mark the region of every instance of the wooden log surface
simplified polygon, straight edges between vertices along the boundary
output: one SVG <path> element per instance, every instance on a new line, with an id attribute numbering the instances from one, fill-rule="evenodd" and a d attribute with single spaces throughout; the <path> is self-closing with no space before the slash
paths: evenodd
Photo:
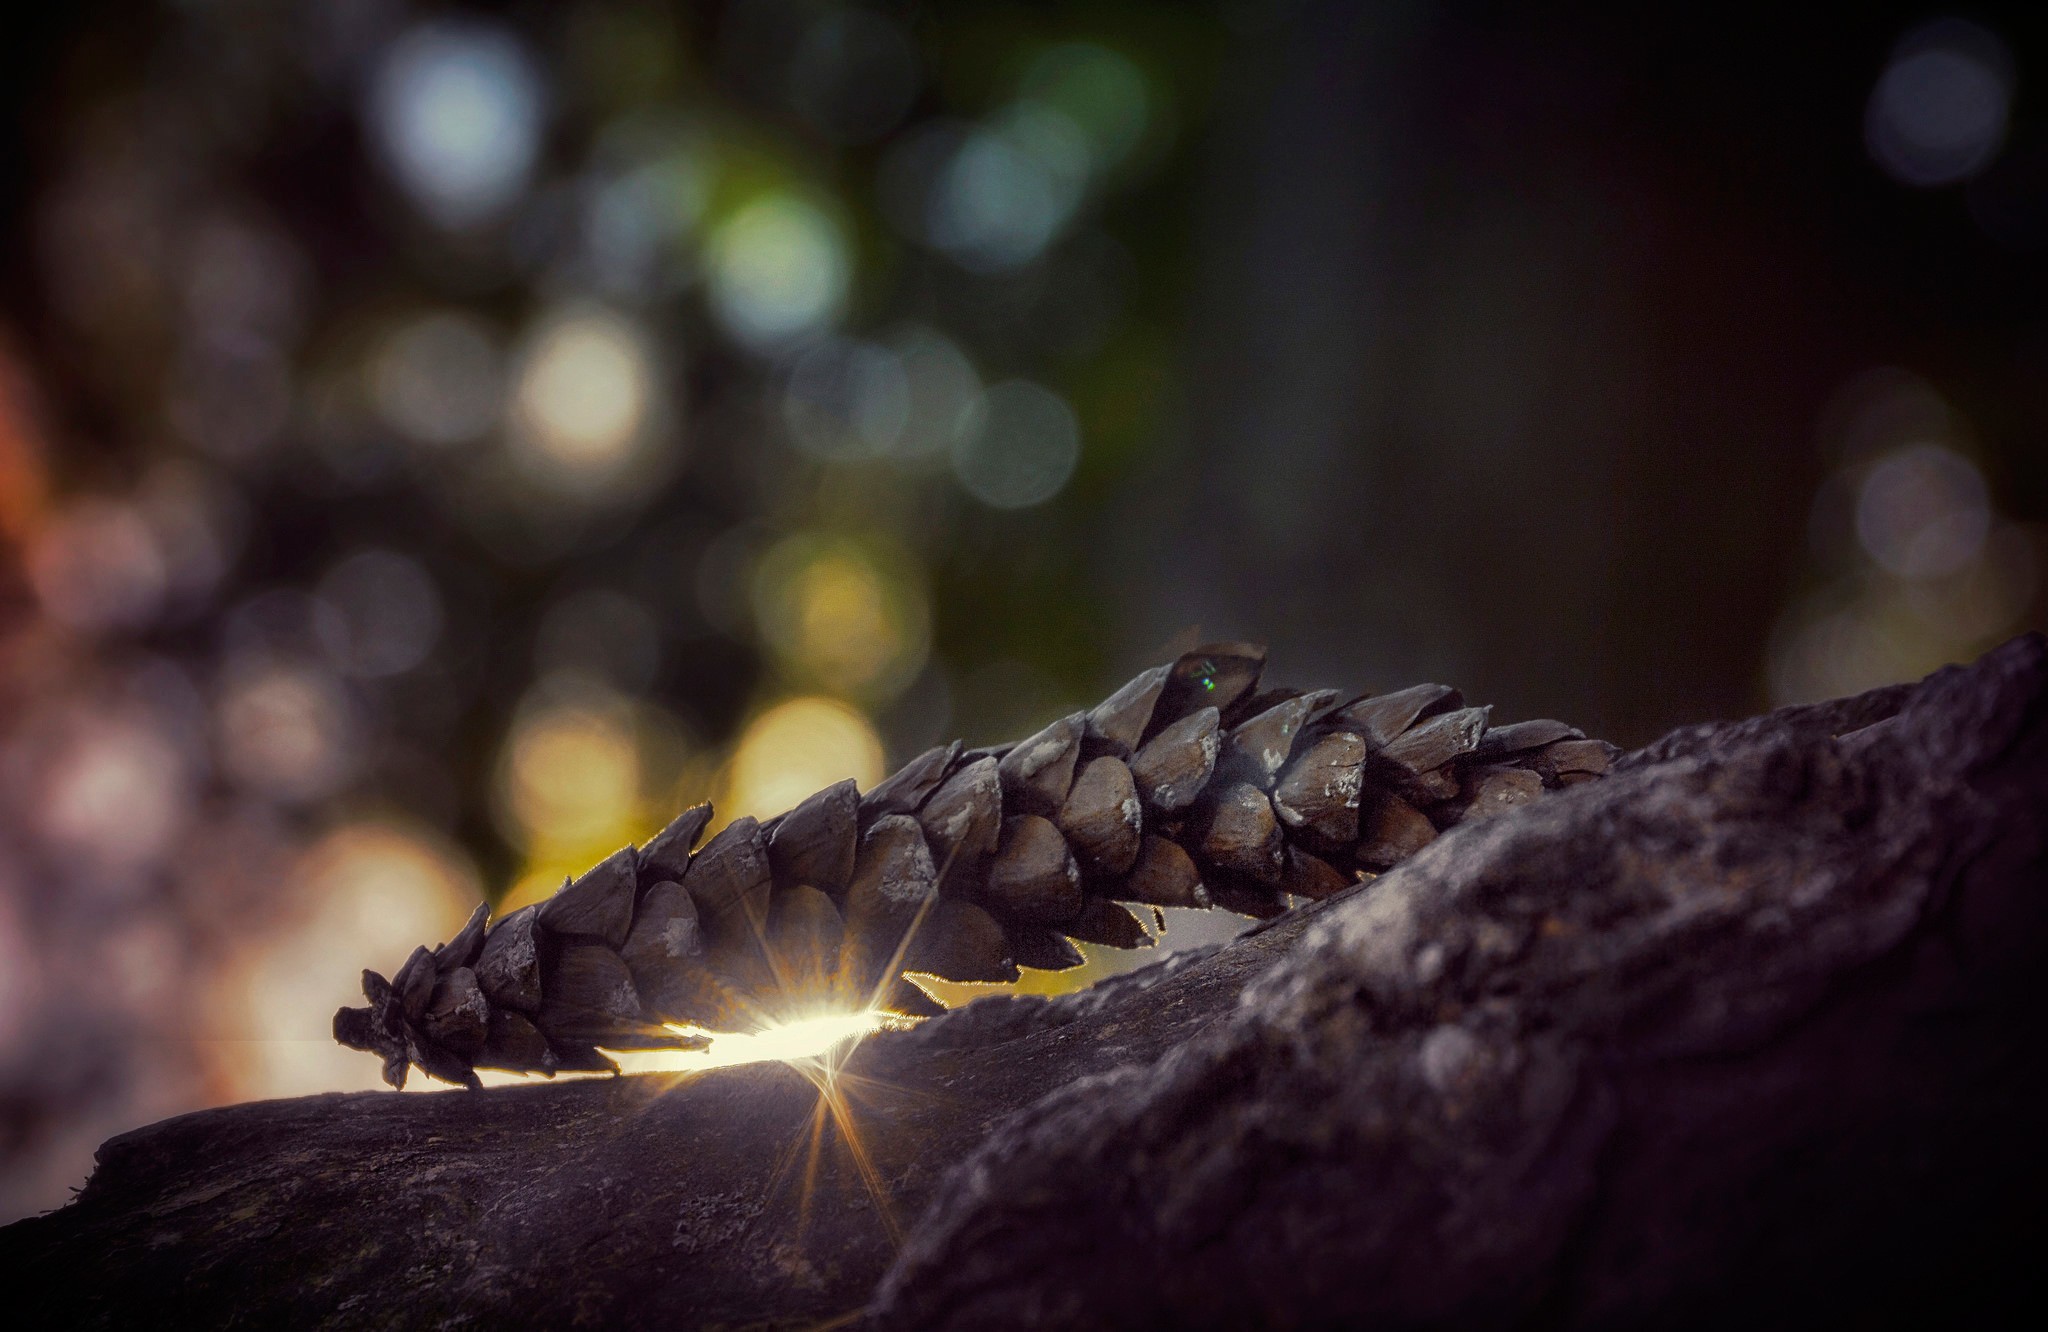
<path id="1" fill-rule="evenodd" d="M 1389 874 L 1075 996 L 991 1000 L 859 1046 L 840 1080 L 874 1188 L 829 1126 L 815 1172 L 802 1165 L 820 1102 L 814 1082 L 778 1063 L 726 1069 L 681 1082 L 632 1076 L 473 1092 L 338 1094 L 244 1105 L 179 1117 L 111 1140 L 74 1204 L 0 1230 L 0 1264 L 23 1326 L 817 1326 L 839 1318 L 882 1328 L 1971 1325 L 2034 1288 L 2048 1082 L 2037 1050 L 2048 1001 L 2048 645 L 2032 636 L 1919 685 L 1677 733 L 1615 763 L 1608 779 L 1456 825 Z"/>

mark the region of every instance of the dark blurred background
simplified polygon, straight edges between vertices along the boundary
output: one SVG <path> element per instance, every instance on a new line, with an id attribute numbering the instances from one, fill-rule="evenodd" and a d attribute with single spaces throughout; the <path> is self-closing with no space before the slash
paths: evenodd
<path id="1" fill-rule="evenodd" d="M 1369 688 L 1445 679 L 1509 717 L 1559 715 L 1629 746 L 1674 725 L 1911 678 L 2040 622 L 2048 381 L 2048 9 L 1656 5 L 1618 24 L 1598 7 L 1399 3 L 573 3 L 451 6 L 384 0 L 173 0 L 36 7 L 11 22 L 0 86 L 0 1220 L 62 1202 L 107 1134 L 222 1100 L 374 1085 L 376 1064 L 326 1038 L 359 970 L 446 936 L 476 900 L 527 901 L 695 798 L 766 815 L 842 775 L 869 780 L 943 735 L 1000 740 L 1096 697 L 1196 634 L 1267 641 L 1279 680 Z"/>

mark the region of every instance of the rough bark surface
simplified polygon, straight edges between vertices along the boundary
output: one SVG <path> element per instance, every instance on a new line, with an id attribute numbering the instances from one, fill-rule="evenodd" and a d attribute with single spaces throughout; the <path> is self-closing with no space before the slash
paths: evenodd
<path id="1" fill-rule="evenodd" d="M 2048 1000 L 2048 645 L 2035 635 L 1913 687 L 1676 733 L 1618 764 L 1612 777 L 1452 830 L 1391 873 L 1203 950 L 1061 1000 L 994 999 L 860 1047 L 847 1080 L 878 1198 L 832 1130 L 804 1187 L 816 1090 L 781 1065 L 728 1069 L 673 1087 L 643 1077 L 429 1096 L 337 1095 L 239 1106 L 175 1119 L 110 1141 L 78 1201 L 0 1232 L 11 1302 L 39 1326 L 813 1325 L 847 1315 L 888 1327 L 1571 1326 L 1934 1323 L 2034 1289 L 2048 1102 L 2038 1047 Z"/>

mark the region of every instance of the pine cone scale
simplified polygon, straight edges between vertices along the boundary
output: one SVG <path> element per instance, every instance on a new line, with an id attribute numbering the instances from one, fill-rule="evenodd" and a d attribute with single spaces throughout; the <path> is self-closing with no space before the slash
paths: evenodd
<path id="1" fill-rule="evenodd" d="M 536 1073 L 613 1067 L 601 1050 L 702 1045 L 667 1024 L 715 1027 L 750 1014 L 881 997 L 905 1011 L 933 1011 L 903 971 L 968 982 L 1016 979 L 1019 966 L 1057 971 L 1084 961 L 1073 940 L 1120 949 L 1154 942 L 1139 909 L 1211 907 L 1269 918 L 1293 900 L 1321 900 L 1414 854 L 1458 822 L 1497 817 L 1550 791 L 1599 778 L 1619 751 L 1558 720 L 1498 726 L 1450 686 L 1425 684 L 1374 697 L 1260 686 L 1262 647 L 1215 643 L 1139 674 L 1094 708 L 1062 717 L 1018 743 L 967 751 L 957 742 L 927 750 L 863 795 L 850 780 L 826 788 L 766 823 L 742 816 L 697 847 L 713 815 L 708 804 L 688 809 L 641 848 L 622 848 L 542 903 L 490 921 L 481 908 L 447 945 L 416 950 L 390 982 L 365 972 L 367 1006 L 336 1014 L 336 1039 L 380 1055 L 395 1086 L 412 1064 L 436 1078 L 474 1085 L 477 1066 Z"/>

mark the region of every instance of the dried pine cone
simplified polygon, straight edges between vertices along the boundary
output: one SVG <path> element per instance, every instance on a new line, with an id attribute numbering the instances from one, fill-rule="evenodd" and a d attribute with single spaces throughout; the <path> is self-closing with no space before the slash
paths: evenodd
<path id="1" fill-rule="evenodd" d="M 914 971 L 959 981 L 1014 981 L 1020 966 L 1058 970 L 1083 961 L 1072 939 L 1126 949 L 1152 943 L 1145 919 L 1126 907 L 1211 907 L 1268 918 L 1294 897 L 1321 899 L 1414 853 L 1447 827 L 1601 775 L 1618 751 L 1558 721 L 1530 721 L 1489 729 L 1487 707 L 1467 707 L 1457 690 L 1435 684 L 1348 700 L 1339 691 L 1257 690 L 1264 648 L 1217 643 L 1143 673 L 1092 710 L 1074 714 L 1013 745 L 964 751 L 957 742 L 923 754 L 864 794 L 842 781 L 765 823 L 744 816 L 692 851 L 712 812 L 707 804 L 688 810 L 642 848 L 625 847 L 539 904 L 509 913 L 487 929 L 484 906 L 447 945 L 417 949 L 392 980 L 364 972 L 369 1007 L 340 1009 L 333 1027 L 341 1043 L 383 1055 L 386 1080 L 400 1087 L 413 1063 L 434 1077 L 475 1086 L 478 1066 L 533 1073 L 614 1068 L 600 1049 L 692 1048 L 704 1042 L 666 1024 L 726 1028 L 786 997 L 860 1005 L 876 994 L 900 1012 L 937 1011 L 900 973 Z"/>

